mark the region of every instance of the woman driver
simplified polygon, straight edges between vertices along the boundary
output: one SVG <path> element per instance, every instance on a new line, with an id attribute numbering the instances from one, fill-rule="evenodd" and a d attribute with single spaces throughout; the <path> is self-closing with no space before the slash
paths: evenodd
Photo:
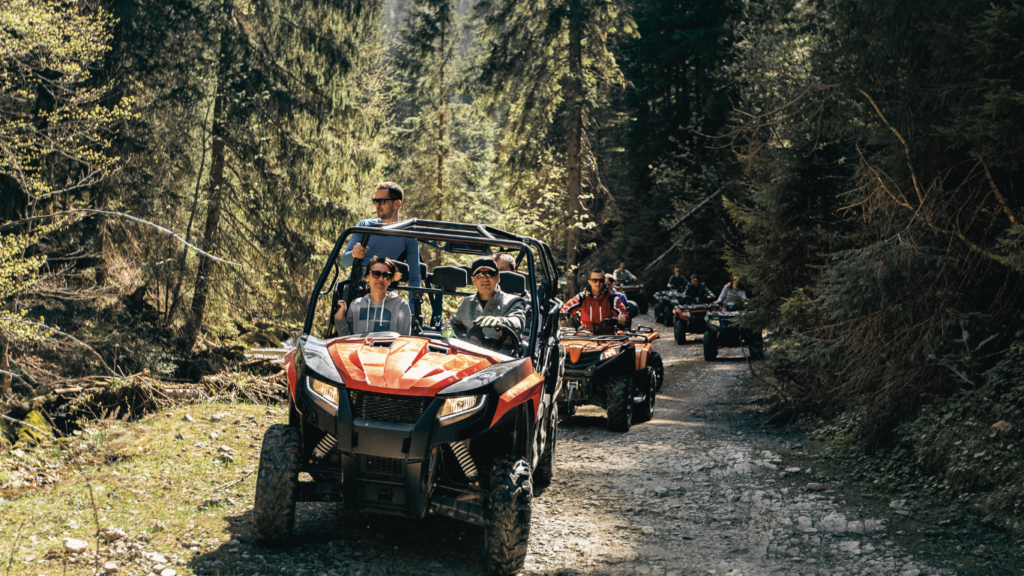
<path id="1" fill-rule="evenodd" d="M 403 335 L 411 335 L 411 311 L 407 301 L 395 293 L 386 291 L 390 284 L 401 280 L 401 275 L 393 261 L 381 256 L 374 256 L 368 264 L 364 278 L 368 281 L 370 290 L 368 294 L 354 300 L 349 308 L 343 300 L 338 301 L 338 309 L 334 318 L 339 335 L 362 334 L 377 332 L 396 332 Z"/>

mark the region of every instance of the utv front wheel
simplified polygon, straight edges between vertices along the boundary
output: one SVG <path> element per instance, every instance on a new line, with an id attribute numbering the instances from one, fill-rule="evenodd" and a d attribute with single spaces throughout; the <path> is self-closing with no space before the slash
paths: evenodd
<path id="1" fill-rule="evenodd" d="M 710 331 L 704 333 L 703 344 L 703 355 L 705 361 L 713 361 L 717 358 L 718 352 L 718 348 L 717 341 L 712 332 Z"/>
<path id="2" fill-rule="evenodd" d="M 290 538 L 294 527 L 301 443 L 301 434 L 298 428 L 276 423 L 268 429 L 263 439 L 256 483 L 253 519 L 256 542 L 262 545 L 273 546 L 283 546 Z"/>
<path id="3" fill-rule="evenodd" d="M 680 319 L 676 319 L 674 323 L 674 339 L 677 344 L 681 345 L 686 343 L 686 325 Z"/>
<path id="4" fill-rule="evenodd" d="M 483 563 L 486 572 L 498 576 L 512 576 L 522 569 L 527 552 L 531 519 L 532 491 L 530 468 L 526 460 L 518 457 L 507 456 L 494 459 L 490 472 L 490 490 L 488 495 L 487 522 L 485 530 Z"/>
<path id="5" fill-rule="evenodd" d="M 665 375 L 663 361 L 659 352 L 651 351 L 648 356 L 647 365 L 653 368 L 655 376 L 655 391 L 660 392 L 664 382 Z"/>
<path id="6" fill-rule="evenodd" d="M 645 376 L 647 381 L 644 384 L 646 391 L 641 402 L 638 404 L 634 414 L 634 423 L 642 423 L 650 421 L 653 417 L 656 400 L 656 378 L 653 368 L 649 365 L 641 374 Z"/>
<path id="7" fill-rule="evenodd" d="M 551 415 L 551 427 L 548 434 L 547 445 L 538 461 L 538 464 L 534 472 L 533 477 L 534 484 L 542 487 L 550 485 L 554 475 L 555 467 L 554 459 L 557 442 L 558 426 L 558 419 L 556 415 Z"/>
<path id="8" fill-rule="evenodd" d="M 619 432 L 628 432 L 632 421 L 633 405 L 633 382 L 631 377 L 623 375 L 612 376 L 608 384 L 607 417 L 607 426 L 609 430 Z"/>

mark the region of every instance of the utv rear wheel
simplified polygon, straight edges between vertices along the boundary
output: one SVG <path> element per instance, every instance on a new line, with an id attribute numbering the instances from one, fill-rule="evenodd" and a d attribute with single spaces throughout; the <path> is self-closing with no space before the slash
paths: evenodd
<path id="1" fill-rule="evenodd" d="M 647 365 L 653 368 L 655 376 L 655 391 L 659 393 L 664 383 L 664 367 L 661 355 L 657 352 L 651 351 L 648 356 Z"/>
<path id="2" fill-rule="evenodd" d="M 631 377 L 623 375 L 612 376 L 608 386 L 607 417 L 607 426 L 609 430 L 619 432 L 628 432 L 632 421 L 633 405 L 633 382 Z"/>
<path id="3" fill-rule="evenodd" d="M 548 434 L 547 445 L 544 451 L 538 461 L 538 464 L 533 474 L 533 479 L 534 485 L 543 487 L 550 485 L 554 475 L 555 467 L 554 461 L 557 442 L 558 426 L 558 418 L 552 414 L 551 423 L 551 427 Z"/>
<path id="4" fill-rule="evenodd" d="M 718 354 L 718 347 L 716 338 L 714 336 L 713 332 L 709 331 L 704 333 L 703 344 L 703 354 L 705 361 L 712 361 L 716 359 Z"/>
<path id="5" fill-rule="evenodd" d="M 253 519 L 256 542 L 262 545 L 273 546 L 282 546 L 290 539 L 294 525 L 301 444 L 301 434 L 298 428 L 280 424 L 270 426 L 265 435 L 262 445 L 256 483 Z"/>
<path id="6" fill-rule="evenodd" d="M 532 498 L 532 485 L 529 465 L 525 459 L 509 456 L 496 458 L 491 466 L 484 548 L 483 563 L 486 572 L 497 576 L 512 576 L 522 569 L 526 557 L 530 530 Z"/>
<path id="7" fill-rule="evenodd" d="M 676 319 L 674 323 L 674 339 L 677 344 L 681 345 L 686 343 L 686 325 L 680 319 Z"/>

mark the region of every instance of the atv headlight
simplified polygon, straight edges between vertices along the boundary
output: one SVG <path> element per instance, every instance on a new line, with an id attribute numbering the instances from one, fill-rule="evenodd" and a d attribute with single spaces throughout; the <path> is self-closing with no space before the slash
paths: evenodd
<path id="1" fill-rule="evenodd" d="M 719 319 L 710 319 L 709 322 L 712 325 L 716 327 L 721 327 L 721 323 Z"/>
<path id="2" fill-rule="evenodd" d="M 461 396 L 447 399 L 439 412 L 439 419 L 469 411 L 476 407 L 480 401 L 480 396 Z"/>
<path id="3" fill-rule="evenodd" d="M 620 350 L 617 348 L 609 348 L 602 352 L 601 356 L 601 360 L 605 360 L 613 357 L 619 354 Z"/>
<path id="4" fill-rule="evenodd" d="M 310 377 L 309 379 L 311 388 L 318 394 L 330 403 L 336 407 L 338 406 L 339 396 L 339 392 L 337 387 L 327 382 Z"/>

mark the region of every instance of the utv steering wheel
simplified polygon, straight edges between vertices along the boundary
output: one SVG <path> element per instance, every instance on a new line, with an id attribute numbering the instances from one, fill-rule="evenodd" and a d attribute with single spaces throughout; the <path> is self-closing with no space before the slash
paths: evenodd
<path id="1" fill-rule="evenodd" d="M 486 337 L 484 331 L 484 327 L 477 325 L 472 326 L 466 334 L 467 339 L 471 336 L 476 336 L 477 340 L 481 342 L 483 347 L 500 352 L 504 343 L 510 338 L 515 345 L 511 354 L 514 357 L 521 357 L 522 353 L 521 346 L 521 341 L 518 335 L 510 327 L 500 324 L 488 327 L 498 330 L 502 335 L 496 339 L 491 339 Z"/>

